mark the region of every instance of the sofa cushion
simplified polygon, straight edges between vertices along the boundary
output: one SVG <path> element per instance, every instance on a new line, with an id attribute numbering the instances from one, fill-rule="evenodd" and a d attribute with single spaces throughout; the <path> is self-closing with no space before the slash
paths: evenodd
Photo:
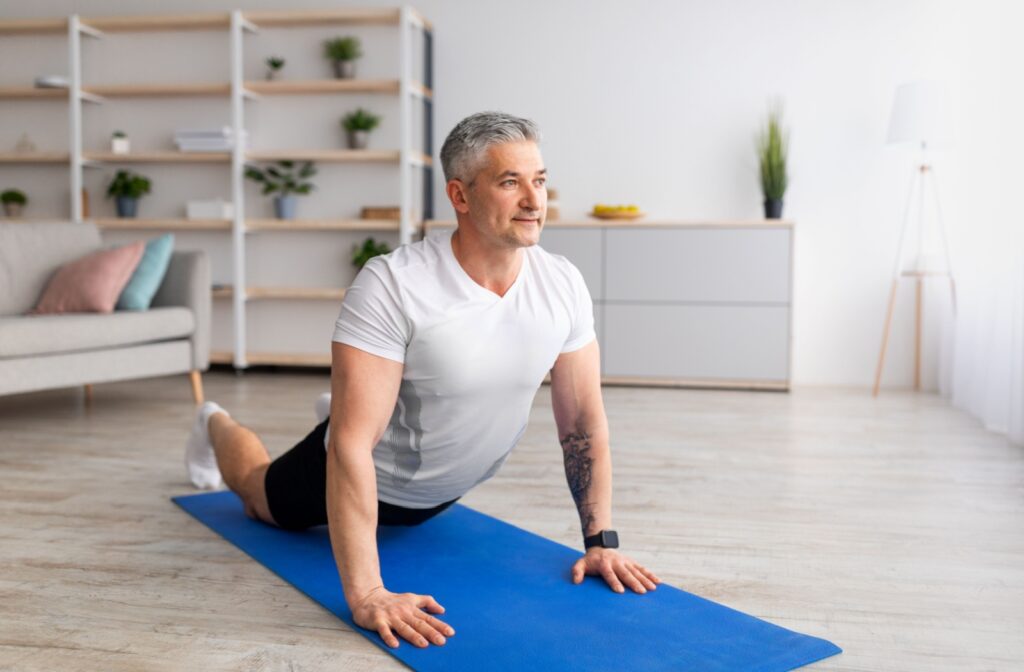
<path id="1" fill-rule="evenodd" d="M 156 293 L 167 271 L 168 265 L 173 251 L 174 235 L 170 233 L 146 241 L 143 256 L 117 301 L 116 310 L 145 310 L 149 308 Z"/>
<path id="2" fill-rule="evenodd" d="M 0 222 L 0 315 L 20 315 L 31 309 L 37 302 L 51 276 L 62 265 L 101 247 L 101 239 L 97 229 L 92 223 L 52 222 Z"/>
<path id="3" fill-rule="evenodd" d="M 52 315 L 0 316 L 0 358 L 104 349 L 110 347 L 137 344 L 188 337 L 195 331 L 195 319 L 191 310 L 183 307 L 163 307 L 141 312 L 117 312 L 109 314 L 81 313 Z"/>
<path id="4" fill-rule="evenodd" d="M 145 245 L 141 241 L 122 246 L 96 251 L 63 265 L 51 279 L 32 313 L 41 314 L 94 312 L 109 313 L 113 311 L 116 302 L 142 257 Z"/>

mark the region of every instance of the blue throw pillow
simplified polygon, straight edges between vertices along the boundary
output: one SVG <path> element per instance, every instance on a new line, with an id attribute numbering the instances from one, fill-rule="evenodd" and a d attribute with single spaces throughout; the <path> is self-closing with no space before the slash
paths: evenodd
<path id="1" fill-rule="evenodd" d="M 173 249 L 174 235 L 169 233 L 147 241 L 142 258 L 121 294 L 116 305 L 116 310 L 132 310 L 139 311 L 148 309 L 165 276 Z"/>

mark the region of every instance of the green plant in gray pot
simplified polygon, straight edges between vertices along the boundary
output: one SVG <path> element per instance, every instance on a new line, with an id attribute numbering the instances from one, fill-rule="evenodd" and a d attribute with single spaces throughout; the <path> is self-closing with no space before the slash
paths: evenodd
<path id="1" fill-rule="evenodd" d="M 341 123 L 347 133 L 348 145 L 349 149 L 365 149 L 368 145 L 369 132 L 379 125 L 381 117 L 373 114 L 362 108 L 357 109 L 342 118 Z"/>
<path id="2" fill-rule="evenodd" d="M 783 206 L 783 198 L 788 185 L 787 163 L 789 135 L 782 125 L 782 113 L 780 105 L 774 105 L 769 111 L 767 119 L 757 138 L 757 147 L 761 187 L 764 198 L 764 210 L 766 219 L 777 219 L 781 217 Z"/>
<path id="3" fill-rule="evenodd" d="M 307 161 L 300 164 L 290 160 L 282 160 L 264 170 L 251 166 L 247 166 L 245 172 L 246 177 L 262 185 L 262 195 L 278 194 L 274 197 L 275 216 L 279 219 L 294 219 L 297 207 L 297 195 L 308 195 L 316 186 L 308 180 L 317 173 L 314 163 Z"/>
<path id="4" fill-rule="evenodd" d="M 269 81 L 276 79 L 277 73 L 285 66 L 285 59 L 277 56 L 271 56 L 266 59 L 265 63 L 267 67 L 266 76 L 266 80 Z"/>
<path id="5" fill-rule="evenodd" d="M 360 245 L 354 246 L 352 261 L 353 265 L 358 269 L 362 269 L 365 264 L 373 257 L 391 252 L 389 245 L 383 241 L 377 242 L 373 237 L 369 237 Z"/>
<path id="6" fill-rule="evenodd" d="M 27 196 L 21 191 L 17 189 L 8 189 L 0 193 L 0 203 L 2 203 L 5 216 L 10 217 L 20 217 L 23 208 L 28 202 Z"/>
<path id="7" fill-rule="evenodd" d="M 362 54 L 361 44 L 358 38 L 351 36 L 329 39 L 324 42 L 324 54 L 332 62 L 337 79 L 350 79 L 355 77 L 355 62 Z"/>
<path id="8" fill-rule="evenodd" d="M 125 170 L 118 170 L 108 187 L 106 194 L 107 198 L 115 198 L 117 213 L 118 218 L 133 218 L 137 215 L 138 200 L 144 195 L 149 193 L 151 189 L 151 182 L 147 177 Z"/>

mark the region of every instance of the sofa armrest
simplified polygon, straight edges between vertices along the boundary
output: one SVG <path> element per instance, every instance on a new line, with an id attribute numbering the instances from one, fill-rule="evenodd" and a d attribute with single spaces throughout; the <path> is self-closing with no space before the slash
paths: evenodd
<path id="1" fill-rule="evenodd" d="M 152 307 L 167 306 L 183 306 L 192 310 L 196 323 L 196 328 L 191 337 L 193 357 L 193 368 L 202 371 L 208 370 L 209 364 L 211 320 L 211 282 L 209 261 L 204 251 L 175 251 L 172 255 L 165 277 L 152 302 Z"/>

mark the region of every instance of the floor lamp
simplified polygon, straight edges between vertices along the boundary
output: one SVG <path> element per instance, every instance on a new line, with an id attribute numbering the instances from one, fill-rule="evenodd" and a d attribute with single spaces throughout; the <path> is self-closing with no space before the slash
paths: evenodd
<path id="1" fill-rule="evenodd" d="M 898 86 L 891 114 L 887 143 L 892 144 L 912 143 L 920 148 L 920 162 L 915 166 L 908 192 L 903 217 L 872 395 L 878 396 L 899 283 L 904 277 L 915 281 L 915 338 L 914 389 L 919 391 L 921 375 L 922 297 L 924 279 L 931 277 L 948 278 L 953 312 L 956 313 L 956 291 L 949 251 L 948 239 L 941 213 L 935 169 L 928 161 L 927 154 L 928 144 L 936 140 L 940 131 L 939 115 L 941 110 L 938 91 L 934 84 L 927 82 L 913 82 Z M 937 256 L 926 243 L 925 207 L 928 200 L 927 192 L 930 192 L 938 222 L 937 235 L 944 263 L 936 263 Z M 904 257 L 907 234 L 912 227 L 916 230 L 917 250 L 912 263 L 906 264 Z M 916 194 L 918 207 L 916 218 L 910 217 Z"/>

